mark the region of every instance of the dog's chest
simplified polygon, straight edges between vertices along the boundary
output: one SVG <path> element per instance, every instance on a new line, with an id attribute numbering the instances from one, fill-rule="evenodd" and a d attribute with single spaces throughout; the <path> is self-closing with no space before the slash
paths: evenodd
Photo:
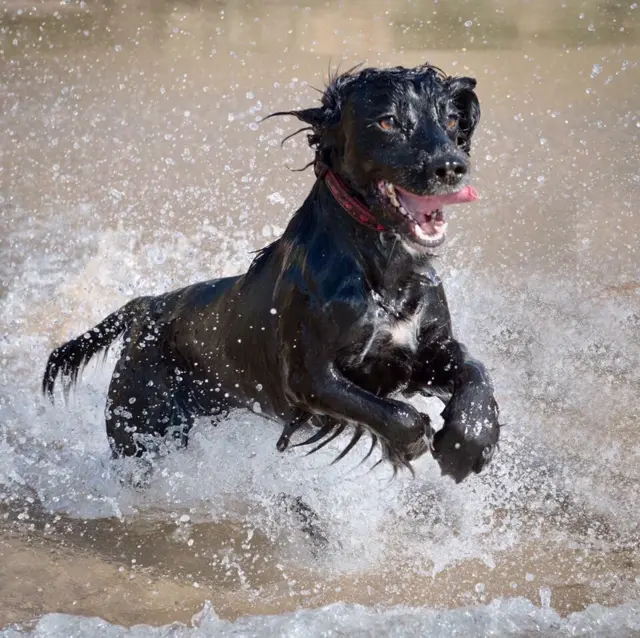
<path id="1" fill-rule="evenodd" d="M 419 299 L 401 306 L 387 303 L 382 299 L 376 299 L 366 317 L 353 335 L 345 363 L 351 378 L 364 388 L 381 395 L 402 391 L 410 382 L 419 345 L 424 303 Z"/>
<path id="2" fill-rule="evenodd" d="M 395 320 L 392 320 L 385 324 L 380 329 L 383 334 L 388 334 L 393 345 L 412 351 L 417 350 L 421 313 L 415 311 L 411 316 Z"/>
<path id="3" fill-rule="evenodd" d="M 404 356 L 415 354 L 418 348 L 423 305 L 419 299 L 411 305 L 410 310 L 406 308 L 399 309 L 381 302 L 377 308 L 373 310 L 367 327 L 370 333 L 369 337 L 363 345 L 359 359 L 363 360 L 369 357 L 380 358 L 385 360 L 399 357 L 401 352 Z"/>

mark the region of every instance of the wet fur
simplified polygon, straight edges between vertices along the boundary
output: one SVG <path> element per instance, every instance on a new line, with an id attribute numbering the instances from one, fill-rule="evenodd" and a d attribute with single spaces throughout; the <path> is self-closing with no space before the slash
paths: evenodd
<path id="1" fill-rule="evenodd" d="M 411 466 L 412 460 L 431 450 L 443 472 L 458 481 L 482 469 L 491 458 L 499 438 L 498 411 L 488 373 L 453 336 L 445 294 L 429 254 L 413 247 L 404 230 L 375 197 L 375 181 L 384 178 L 417 192 L 437 193 L 452 188 L 435 174 L 435 166 L 452 159 L 466 166 L 471 140 L 480 112 L 472 78 L 449 78 L 434 67 L 353 70 L 331 79 L 319 107 L 289 112 L 307 125 L 318 180 L 280 238 L 263 249 L 244 275 L 202 282 L 163 295 L 134 299 L 88 332 L 52 351 L 44 374 L 43 391 L 51 396 L 58 375 L 68 390 L 87 361 L 123 336 L 123 344 L 110 386 L 105 414 L 108 438 L 114 455 L 139 456 L 154 449 L 159 440 L 170 435 L 186 446 L 195 416 L 222 414 L 235 407 L 252 407 L 257 401 L 264 415 L 285 425 L 276 447 L 283 452 L 298 429 L 312 424 L 316 429 L 306 442 L 317 450 L 349 429 L 352 435 L 339 459 L 349 452 L 366 432 L 371 436 L 370 454 L 378 444 L 394 468 Z M 330 167 L 389 230 L 380 233 L 360 225 L 343 211 L 321 177 Z M 428 419 L 404 400 L 416 393 L 445 399 L 444 428 L 434 435 Z M 376 118 L 391 110 L 407 129 L 385 138 L 375 124 Z M 445 129 L 441 118 L 455 111 L 458 124 L 455 130 Z M 275 441 L 272 428 L 265 423 L 264 441 Z"/>

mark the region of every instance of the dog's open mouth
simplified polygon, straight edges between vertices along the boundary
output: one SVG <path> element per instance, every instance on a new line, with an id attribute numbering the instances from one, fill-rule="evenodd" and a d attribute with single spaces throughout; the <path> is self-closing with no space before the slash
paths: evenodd
<path id="1" fill-rule="evenodd" d="M 437 247 L 445 241 L 445 235 L 447 226 L 442 209 L 443 205 L 471 202 L 478 198 L 477 192 L 473 187 L 467 186 L 456 192 L 447 194 L 422 196 L 412 193 L 389 182 L 379 181 L 378 188 L 381 196 L 391 203 L 398 213 L 407 220 L 414 239 L 425 247 Z"/>

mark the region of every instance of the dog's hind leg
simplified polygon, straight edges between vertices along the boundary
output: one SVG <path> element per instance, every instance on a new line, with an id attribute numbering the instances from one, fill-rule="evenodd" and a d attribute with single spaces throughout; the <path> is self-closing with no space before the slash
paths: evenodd
<path id="1" fill-rule="evenodd" d="M 190 405 L 190 400 L 186 398 L 188 394 L 183 390 L 179 389 L 174 393 L 172 405 L 173 409 L 169 427 L 172 431 L 173 439 L 182 447 L 188 447 L 189 433 L 194 424 L 196 411 L 194 406 Z"/>
<path id="2" fill-rule="evenodd" d="M 183 392 L 176 377 L 175 367 L 156 344 L 147 343 L 140 347 L 135 343 L 130 343 L 123 351 L 114 371 L 109 390 L 105 415 L 107 434 L 114 457 L 123 456 L 140 456 L 158 447 L 162 438 L 171 433 L 174 439 L 185 445 L 195 417 L 188 409 L 188 403 L 182 400 Z"/>

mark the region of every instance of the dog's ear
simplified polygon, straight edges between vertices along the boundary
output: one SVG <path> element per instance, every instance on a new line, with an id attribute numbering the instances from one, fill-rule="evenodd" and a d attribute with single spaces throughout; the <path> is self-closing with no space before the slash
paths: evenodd
<path id="1" fill-rule="evenodd" d="M 323 164 L 335 169 L 341 153 L 341 138 L 339 127 L 342 118 L 343 106 L 346 100 L 349 87 L 366 73 L 370 73 L 375 70 L 366 70 L 358 74 L 354 72 L 361 66 L 358 65 L 341 74 L 330 73 L 321 101 L 321 106 L 312 108 L 298 110 L 282 111 L 270 114 L 264 120 L 277 116 L 290 115 L 309 125 L 284 138 L 283 142 L 303 131 L 309 131 L 307 138 L 310 147 L 316 151 L 315 159 L 306 166 Z"/>
<path id="2" fill-rule="evenodd" d="M 309 146 L 315 150 L 315 159 L 301 169 L 295 170 L 304 170 L 310 166 L 323 164 L 334 168 L 335 158 L 333 158 L 336 146 L 335 124 L 339 122 L 341 112 L 339 106 L 329 104 L 325 94 L 323 101 L 323 106 L 299 110 L 275 112 L 264 118 L 264 120 L 277 116 L 291 115 L 308 125 L 283 138 L 282 144 L 292 137 L 304 131 L 309 131 L 307 138 Z"/>
<path id="3" fill-rule="evenodd" d="M 316 150 L 316 158 L 303 168 L 306 168 L 321 160 L 326 153 L 324 152 L 327 147 L 331 145 L 331 137 L 328 133 L 328 129 L 330 128 L 335 117 L 335 113 L 325 105 L 319 107 L 297 110 L 275 112 L 263 118 L 263 121 L 272 117 L 288 115 L 293 116 L 308 125 L 300 129 L 289 135 L 282 140 L 282 145 L 289 139 L 302 132 L 309 131 L 307 135 L 309 146 Z"/>
<path id="4" fill-rule="evenodd" d="M 474 78 L 466 77 L 448 78 L 448 85 L 452 101 L 460 115 L 458 144 L 466 153 L 470 153 L 471 141 L 472 137 L 480 118 L 480 103 L 474 90 L 477 83 Z"/>
<path id="5" fill-rule="evenodd" d="M 275 112 L 263 118 L 263 121 L 274 117 L 287 115 L 294 116 L 301 121 L 309 125 L 315 129 L 320 128 L 325 124 L 326 116 L 326 108 L 321 107 L 298 110 Z"/>

